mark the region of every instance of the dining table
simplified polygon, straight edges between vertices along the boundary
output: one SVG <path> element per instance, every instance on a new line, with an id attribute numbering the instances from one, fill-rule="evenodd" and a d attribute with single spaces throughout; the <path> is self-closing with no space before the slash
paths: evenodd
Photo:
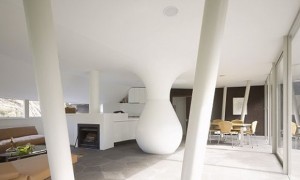
<path id="1" fill-rule="evenodd" d="M 239 130 L 238 136 L 239 140 L 239 145 L 242 146 L 244 145 L 244 132 L 250 128 L 251 126 L 251 124 L 247 123 L 232 123 L 232 125 L 233 129 L 238 130 Z M 211 123 L 211 126 L 215 127 L 213 128 L 218 128 L 219 124 L 218 126 L 218 123 Z"/>

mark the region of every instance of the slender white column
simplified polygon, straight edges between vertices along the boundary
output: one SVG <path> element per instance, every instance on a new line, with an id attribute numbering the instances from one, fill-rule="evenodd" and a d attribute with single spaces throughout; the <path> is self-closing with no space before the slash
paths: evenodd
<path id="1" fill-rule="evenodd" d="M 271 120 L 272 134 L 272 153 L 275 154 L 277 153 L 277 140 L 278 136 L 277 129 L 277 121 L 278 123 L 277 117 L 278 119 L 277 106 L 278 102 L 277 97 L 277 91 L 278 93 L 277 87 L 277 83 L 276 79 L 277 79 L 276 65 L 277 64 L 273 63 L 272 72 L 271 78 L 272 78 L 272 112 L 271 116 L 272 122 Z"/>
<path id="2" fill-rule="evenodd" d="M 248 80 L 247 82 L 247 86 L 246 87 L 244 99 L 243 104 L 241 116 L 241 120 L 244 121 L 246 113 L 248 101 L 250 90 L 250 85 L 251 81 Z"/>
<path id="3" fill-rule="evenodd" d="M 289 36 L 286 36 L 284 40 L 284 56 L 283 60 L 284 64 L 284 71 L 283 82 L 284 86 L 283 91 L 283 173 L 290 175 L 291 173 L 291 160 L 292 140 L 291 142 L 292 136 L 291 132 L 292 112 L 292 70 L 291 49 L 291 40 Z"/>
<path id="4" fill-rule="evenodd" d="M 35 75 L 39 97 L 42 114 L 43 124 L 47 147 L 47 151 L 52 180 L 53 179 L 60 180 L 73 180 L 74 178 L 71 156 L 67 125 L 64 109 L 63 93 L 60 74 L 56 40 L 52 15 L 51 4 L 51 0 L 23 0 L 24 5 L 28 31 L 33 52 L 33 62 L 35 71 Z"/>
<path id="5" fill-rule="evenodd" d="M 287 112 L 287 89 L 287 77 L 288 71 L 287 73 L 288 67 L 288 63 L 287 42 L 287 37 L 285 37 L 284 40 L 283 59 L 282 58 L 283 64 L 283 99 L 282 97 L 283 116 L 281 120 L 279 120 L 283 122 L 282 132 L 283 130 L 283 144 L 282 146 L 283 150 L 282 160 L 283 168 L 283 172 L 284 174 L 288 174 L 288 140 L 290 139 L 287 139 L 288 135 L 287 128 L 288 124 L 287 119 L 288 121 Z M 291 129 L 291 126 L 289 126 L 289 129 Z"/>
<path id="6" fill-rule="evenodd" d="M 184 158 L 181 179 L 184 180 L 201 180 L 205 155 L 206 146 L 211 115 L 214 95 L 217 77 L 224 31 L 227 8 L 228 4 L 228 0 L 206 0 L 204 9 L 203 22 L 201 32 L 198 54 L 192 99 L 189 123 L 185 148 Z"/>
<path id="7" fill-rule="evenodd" d="M 268 82 L 267 82 L 268 80 L 265 81 L 264 90 L 264 133 L 266 141 L 267 143 L 268 139 L 268 96 L 267 98 L 268 94 Z"/>
<path id="8" fill-rule="evenodd" d="M 24 116 L 25 118 L 29 118 L 29 100 L 24 100 L 24 114 L 25 112 Z"/>
<path id="9" fill-rule="evenodd" d="M 222 115 L 221 119 L 224 120 L 225 120 L 226 106 L 227 92 L 227 88 L 226 85 L 223 89 L 223 96 L 222 111 Z"/>
<path id="10" fill-rule="evenodd" d="M 99 72 L 97 71 L 92 71 L 90 72 L 89 81 L 89 113 L 100 113 L 100 102 L 99 79 Z"/>
<path id="11" fill-rule="evenodd" d="M 272 140 L 272 136 L 271 132 L 272 130 L 272 121 L 271 123 L 272 115 L 272 102 L 271 97 L 272 99 L 271 84 L 271 76 L 269 75 L 268 79 L 267 83 L 268 81 L 268 89 L 267 87 L 268 94 L 267 92 L 268 100 L 268 110 L 267 108 L 268 112 L 267 110 L 268 114 L 268 124 L 267 122 L 268 126 L 267 126 L 268 128 L 268 144 L 271 145 Z"/>

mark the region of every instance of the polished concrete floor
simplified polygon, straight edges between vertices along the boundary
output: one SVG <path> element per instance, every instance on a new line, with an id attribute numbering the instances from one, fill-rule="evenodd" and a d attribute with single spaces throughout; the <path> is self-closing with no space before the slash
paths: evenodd
<path id="1" fill-rule="evenodd" d="M 111 149 L 103 151 L 78 148 L 72 149 L 73 153 L 78 154 L 80 158 L 74 167 L 75 177 L 76 180 L 160 180 L 180 180 L 181 171 L 184 151 L 184 145 L 183 143 L 173 155 L 158 155 L 146 154 L 139 149 L 136 143 L 132 142 L 125 144 L 119 145 Z M 282 174 L 282 168 L 276 157 L 271 153 L 271 146 L 267 145 L 263 137 L 257 137 L 257 140 L 253 148 L 249 145 L 231 147 L 230 141 L 217 144 L 215 140 L 208 144 L 206 154 L 203 175 L 203 179 L 208 180 L 230 180 L 234 179 L 245 180 L 289 180 L 288 176 Z M 299 150 L 295 150 L 293 157 L 295 157 Z M 294 179 L 300 179 L 296 173 Z"/>

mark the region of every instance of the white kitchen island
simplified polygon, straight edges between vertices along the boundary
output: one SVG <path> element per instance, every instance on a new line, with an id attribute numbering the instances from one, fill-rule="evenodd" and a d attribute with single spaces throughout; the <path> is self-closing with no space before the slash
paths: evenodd
<path id="1" fill-rule="evenodd" d="M 120 142 L 130 140 L 134 140 L 136 136 L 135 137 L 137 122 L 138 124 L 139 118 L 137 117 L 128 117 L 127 113 L 106 113 L 102 114 L 68 114 L 67 116 L 68 130 L 70 142 L 71 145 L 76 145 L 78 132 L 78 124 L 100 124 L 100 150 L 104 150 L 106 149 L 113 148 L 115 142 Z"/>
<path id="2" fill-rule="evenodd" d="M 119 118 L 114 120 L 114 142 L 119 142 L 123 141 L 132 140 L 136 139 L 136 129 L 139 118 L 137 117 L 128 117 L 128 116 L 125 112 L 121 119 Z"/>

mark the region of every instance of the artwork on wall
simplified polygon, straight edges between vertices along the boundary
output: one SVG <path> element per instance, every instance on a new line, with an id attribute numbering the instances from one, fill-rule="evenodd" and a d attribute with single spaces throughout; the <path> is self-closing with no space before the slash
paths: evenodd
<path id="1" fill-rule="evenodd" d="M 243 106 L 244 98 L 240 98 L 240 97 L 238 98 L 233 98 L 233 115 L 241 115 Z M 246 106 L 246 110 L 245 114 L 247 114 L 247 104 Z"/>

